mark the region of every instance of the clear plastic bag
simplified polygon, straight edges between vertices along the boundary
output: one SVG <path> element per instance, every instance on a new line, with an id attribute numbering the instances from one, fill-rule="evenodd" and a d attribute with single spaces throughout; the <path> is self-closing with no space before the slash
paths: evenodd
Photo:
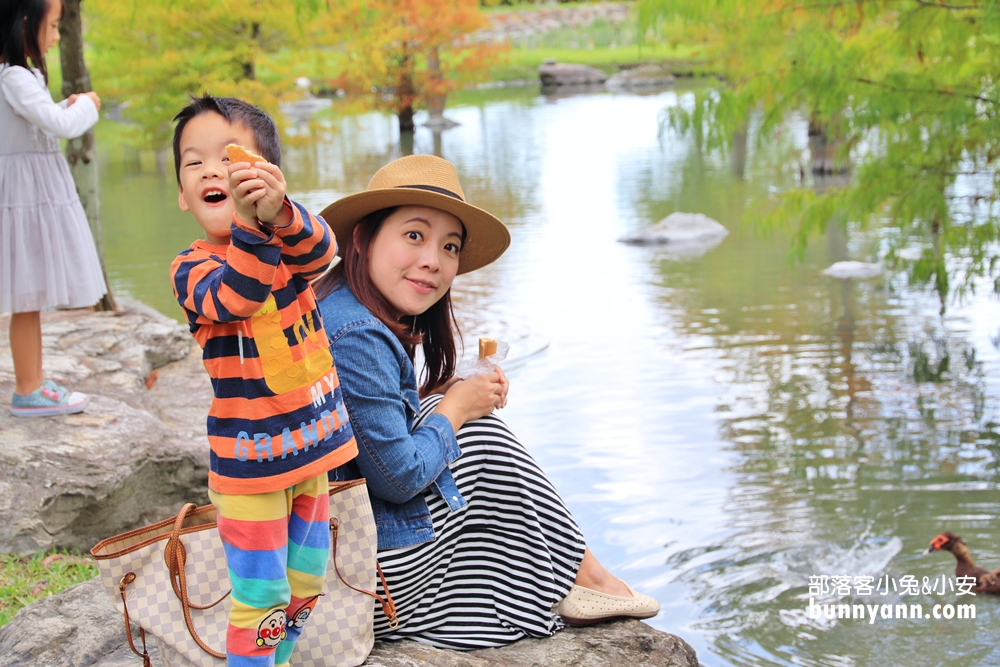
<path id="1" fill-rule="evenodd" d="M 455 374 L 458 378 L 465 379 L 480 374 L 492 372 L 495 366 L 499 365 L 507 356 L 509 349 L 508 343 L 497 340 L 497 352 L 484 358 L 466 359 L 461 361 L 457 366 Z"/>

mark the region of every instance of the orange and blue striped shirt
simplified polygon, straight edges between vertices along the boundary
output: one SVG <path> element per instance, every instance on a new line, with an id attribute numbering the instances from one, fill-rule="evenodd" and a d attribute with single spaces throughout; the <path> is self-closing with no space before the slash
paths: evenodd
<path id="1" fill-rule="evenodd" d="M 298 204 L 290 202 L 293 217 L 289 225 L 258 230 L 233 217 L 230 245 L 213 245 L 199 239 L 177 257 L 170 267 L 175 297 L 184 309 L 192 333 L 203 349 L 203 361 L 213 383 L 214 395 L 207 422 L 211 449 L 209 488 L 218 494 L 247 495 L 284 490 L 345 463 L 358 453 L 320 313 L 309 280 L 325 271 L 337 250 L 329 227 Z"/>

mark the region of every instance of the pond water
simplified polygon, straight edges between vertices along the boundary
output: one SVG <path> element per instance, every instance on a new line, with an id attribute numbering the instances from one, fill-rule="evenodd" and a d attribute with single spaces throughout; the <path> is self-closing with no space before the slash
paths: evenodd
<path id="1" fill-rule="evenodd" d="M 664 610 L 649 623 L 687 639 L 704 665 L 1000 665 L 1000 600 L 942 592 L 940 578 L 955 576 L 951 554 L 920 555 L 934 535 L 948 529 L 964 537 L 979 564 L 1000 566 L 997 424 L 1000 306 L 985 285 L 965 303 L 949 303 L 893 274 L 862 282 L 827 279 L 819 271 L 841 259 L 873 260 L 887 231 L 832 230 L 813 241 L 803 261 L 791 262 L 787 238 L 761 235 L 744 221 L 749 200 L 795 184 L 806 146 L 805 127 L 791 119 L 779 140 L 748 153 L 744 179 L 736 176 L 729 156 L 703 153 L 692 140 L 660 129 L 662 110 L 691 100 L 692 89 L 641 95 L 601 93 L 553 98 L 528 89 L 472 93 L 452 103 L 447 114 L 462 125 L 440 134 L 418 128 L 413 151 L 439 154 L 457 163 L 468 199 L 507 220 L 514 240 L 507 254 L 492 266 L 457 280 L 455 291 L 467 341 L 488 334 L 511 342 L 511 401 L 502 414 L 560 489 L 598 558 L 637 589 L 658 597 Z M 101 155 L 107 262 L 113 287 L 179 318 L 168 287 L 168 263 L 198 234 L 197 226 L 178 211 L 172 171 L 157 172 L 151 155 L 112 147 Z M 290 193 L 316 211 L 346 193 L 363 189 L 374 170 L 401 153 L 393 117 L 368 114 L 333 118 L 328 138 L 289 147 L 284 154 Z M 624 246 L 616 238 L 676 211 L 702 212 L 722 222 L 731 232 L 720 245 L 703 253 Z M 936 604 L 975 603 L 976 619 L 811 619 L 809 597 L 823 603 L 922 605 L 926 617 Z M 872 577 L 889 590 L 851 595 L 810 593 L 810 576 Z M 903 577 L 910 575 L 927 588 L 904 597 Z M 115 126 L 103 125 L 104 146 L 114 145 Z"/>

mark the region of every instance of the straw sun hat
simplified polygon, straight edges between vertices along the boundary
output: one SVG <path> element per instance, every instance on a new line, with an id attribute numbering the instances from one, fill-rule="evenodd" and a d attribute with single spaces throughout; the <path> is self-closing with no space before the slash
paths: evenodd
<path id="1" fill-rule="evenodd" d="M 510 243 L 510 235 L 504 224 L 495 216 L 466 202 L 455 167 L 448 161 L 432 155 L 412 155 L 395 160 L 379 169 L 372 178 L 366 190 L 344 197 L 325 208 L 320 215 L 328 223 L 335 235 L 339 246 L 338 253 L 341 257 L 352 244 L 354 226 L 366 215 L 385 208 L 401 206 L 423 206 L 443 210 L 457 217 L 464 225 L 467 233 L 465 242 L 459 255 L 459 274 L 475 270 L 492 262 L 504 252 Z"/>

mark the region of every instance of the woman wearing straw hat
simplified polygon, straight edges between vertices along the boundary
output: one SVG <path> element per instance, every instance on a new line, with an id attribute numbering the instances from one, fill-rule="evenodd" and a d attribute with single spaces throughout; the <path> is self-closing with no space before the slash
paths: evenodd
<path id="1" fill-rule="evenodd" d="M 335 202 L 321 213 L 337 237 L 341 262 L 315 285 L 343 393 L 361 452 L 355 460 L 329 473 L 334 481 L 366 477 L 378 528 L 379 560 L 398 609 L 400 624 L 393 629 L 377 610 L 375 636 L 385 639 L 410 638 L 440 647 L 464 650 L 503 645 L 524 637 L 550 636 L 565 623 L 577 626 L 620 617 L 649 618 L 660 610 L 655 599 L 636 593 L 605 570 L 587 549 L 579 528 L 549 481 L 502 421 L 491 414 L 506 404 L 508 383 L 501 368 L 463 380 L 455 379 L 456 349 L 450 291 L 454 277 L 494 262 L 509 246 L 509 232 L 496 217 L 466 202 L 454 166 L 439 157 L 420 155 L 401 158 L 378 170 L 366 190 Z M 418 345 L 426 363 L 419 388 L 412 363 Z"/>

